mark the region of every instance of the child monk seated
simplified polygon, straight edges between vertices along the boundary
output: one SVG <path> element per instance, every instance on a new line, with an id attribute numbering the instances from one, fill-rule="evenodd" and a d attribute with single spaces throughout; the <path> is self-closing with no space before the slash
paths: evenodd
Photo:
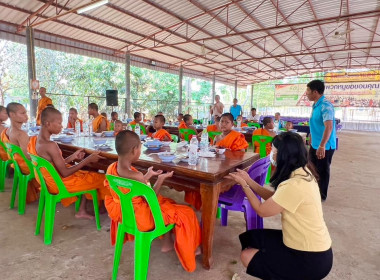
<path id="1" fill-rule="evenodd" d="M 7 111 L 5 107 L 0 105 L 0 134 L 5 128 L 4 122 L 8 119 L 8 116 Z"/>
<path id="2" fill-rule="evenodd" d="M 98 105 L 94 103 L 90 103 L 88 106 L 88 113 L 89 115 L 94 117 L 93 122 L 92 120 L 93 131 L 98 133 L 100 132 L 107 131 L 107 119 L 101 114 L 99 114 L 98 109 Z"/>
<path id="3" fill-rule="evenodd" d="M 177 120 L 179 126 L 183 121 L 183 116 L 184 116 L 181 112 L 179 115 L 178 113 Z"/>
<path id="4" fill-rule="evenodd" d="M 272 118 L 270 117 L 264 117 L 263 122 L 263 128 L 256 129 L 253 133 L 253 135 L 258 135 L 269 136 L 273 137 L 277 135 L 276 134 L 274 130 L 274 122 Z M 260 153 L 260 145 L 256 140 L 254 143 L 254 149 L 255 153 Z M 267 143 L 266 146 L 266 155 L 269 155 L 271 151 L 271 147 L 272 145 L 271 143 Z"/>
<path id="5" fill-rule="evenodd" d="M 70 108 L 69 111 L 69 115 L 67 124 L 67 128 L 73 128 L 75 132 L 76 126 L 75 128 L 77 119 L 78 120 L 80 124 L 80 131 L 83 132 L 83 122 L 82 120 L 78 118 L 78 114 L 77 109 L 73 108 Z"/>
<path id="6" fill-rule="evenodd" d="M 162 115 L 157 115 L 154 117 L 153 126 L 156 131 L 152 135 L 152 137 L 161 141 L 172 141 L 171 135 L 164 129 L 163 128 L 164 125 L 166 120 L 165 121 L 165 117 Z"/>
<path id="7" fill-rule="evenodd" d="M 224 113 L 221 117 L 220 126 L 222 133 L 221 135 L 217 135 L 214 140 L 214 142 L 216 146 L 232 150 L 233 151 L 245 151 L 248 147 L 249 146 L 246 140 L 245 139 L 244 135 L 236 131 L 232 130 L 234 123 L 233 115 L 230 113 Z"/>
<path id="8" fill-rule="evenodd" d="M 115 120 L 114 123 L 114 134 L 115 136 L 124 129 L 123 126 L 123 125 L 122 121 L 118 120 Z"/>
<path id="9" fill-rule="evenodd" d="M 61 150 L 56 143 L 50 140 L 51 134 L 59 134 L 62 129 L 62 115 L 57 109 L 51 108 L 45 108 L 41 114 L 41 130 L 38 136 L 31 137 L 28 147 L 28 153 L 37 155 L 51 162 L 61 177 L 64 184 L 68 192 L 76 192 L 94 189 L 98 189 L 98 196 L 99 200 L 104 200 L 105 195 L 109 193 L 108 189 L 104 187 L 103 183 L 105 178 L 105 174 L 100 174 L 96 172 L 83 171 L 82 168 L 103 158 L 99 154 L 99 152 L 95 152 L 84 159 L 85 153 L 83 150 L 78 150 L 73 154 L 65 159 L 62 156 Z M 53 194 L 58 193 L 58 188 L 50 174 L 46 172 L 42 172 L 49 192 Z M 93 219 L 94 217 L 85 211 L 86 196 L 83 196 L 79 210 L 75 216 L 81 218 Z M 67 206 L 76 201 L 76 197 L 61 200 L 63 205 Z M 74 165 L 68 166 L 68 164 L 79 159 L 81 161 Z M 91 196 L 86 197 L 90 198 Z"/>
<path id="10" fill-rule="evenodd" d="M 201 230 L 195 213 L 190 207 L 177 204 L 172 200 L 159 195 L 160 189 L 165 179 L 172 176 L 174 172 L 164 173 L 160 170 L 154 171 L 151 166 L 145 176 L 132 166 L 139 159 L 141 152 L 141 143 L 139 137 L 132 131 L 125 130 L 121 132 L 116 136 L 115 147 L 118 154 L 118 161 L 110 165 L 107 170 L 107 174 L 118 176 L 149 184 L 149 179 L 154 176 L 158 176 L 156 183 L 153 187 L 158 199 L 165 225 L 172 224 L 176 224 L 174 229 L 175 235 L 174 248 L 181 263 L 184 269 L 189 272 L 193 272 L 196 268 L 195 256 L 199 253 L 199 247 L 201 240 Z M 154 223 L 150 208 L 146 201 L 143 197 L 136 197 L 132 199 L 138 229 L 141 231 L 148 231 L 154 229 Z M 106 196 L 105 205 L 111 219 L 111 242 L 113 246 L 116 241 L 118 223 L 122 220 L 121 208 L 118 196 L 111 190 L 111 196 Z M 172 233 L 169 233 L 164 236 L 161 252 L 166 252 L 173 249 Z M 133 240 L 131 235 L 127 235 L 126 240 Z M 121 188 L 125 194 L 129 190 Z M 107 179 L 104 183 L 109 188 Z"/>
<path id="11" fill-rule="evenodd" d="M 178 128 L 180 129 L 184 128 L 185 129 L 191 129 L 195 131 L 195 134 L 197 134 L 197 130 L 196 129 L 193 125 L 193 119 L 191 115 L 189 114 L 185 114 L 183 118 L 184 120 L 179 126 Z M 180 135 L 182 139 L 184 138 L 183 134 L 180 134 Z"/>
<path id="12" fill-rule="evenodd" d="M 24 106 L 19 103 L 12 102 L 7 105 L 6 111 L 10 118 L 11 122 L 10 128 L 6 128 L 1 134 L 0 138 L 3 143 L 10 143 L 19 146 L 27 158 L 30 159 L 30 157 L 27 151 L 27 146 L 29 141 L 29 137 L 27 133 L 22 129 L 22 125 L 28 121 L 28 117 L 27 112 Z M 28 184 L 26 198 L 26 203 L 30 203 L 36 201 L 38 198 L 40 190 L 40 186 L 38 182 L 33 178 Z M 16 154 L 15 158 L 20 168 L 22 173 L 26 175 L 30 173 L 30 171 L 25 161 L 20 156 Z"/>
<path id="13" fill-rule="evenodd" d="M 145 125 L 142 122 L 142 114 L 139 112 L 135 112 L 134 115 L 134 120 L 130 122 L 130 125 L 137 125 L 135 124 Z"/>
<path id="14" fill-rule="evenodd" d="M 248 127 L 248 125 L 247 124 L 243 122 L 243 117 L 240 115 L 239 115 L 236 120 L 238 123 L 240 120 L 240 127 Z"/>
<path id="15" fill-rule="evenodd" d="M 210 132 L 217 131 L 221 131 L 220 128 L 220 123 L 221 117 L 219 116 L 215 116 L 214 119 L 214 124 L 208 125 L 207 127 L 207 131 Z"/>
<path id="16" fill-rule="evenodd" d="M 294 128 L 293 125 L 294 124 L 290 121 L 286 122 L 285 128 L 287 130 L 285 131 L 289 131 Z"/>

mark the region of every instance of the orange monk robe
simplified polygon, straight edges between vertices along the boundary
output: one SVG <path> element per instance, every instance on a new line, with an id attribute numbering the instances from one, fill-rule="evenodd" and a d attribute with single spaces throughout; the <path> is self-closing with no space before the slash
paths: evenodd
<path id="1" fill-rule="evenodd" d="M 105 175 L 100 173 L 80 170 L 76 172 L 65 178 L 61 177 L 62 180 L 68 192 L 77 192 L 94 189 L 97 189 L 98 193 L 98 200 L 104 200 L 106 195 L 110 194 L 108 189 L 104 187 L 103 183 L 105 179 Z M 53 179 L 47 171 L 43 169 L 41 171 L 46 183 L 49 193 L 53 194 L 57 194 L 59 192 L 58 188 Z M 28 146 L 28 152 L 31 154 L 38 155 L 36 149 L 37 135 L 30 138 Z M 61 201 L 62 205 L 66 207 L 73 203 L 77 200 L 77 197 L 70 198 L 66 198 Z M 92 199 L 91 195 L 86 194 L 86 198 Z"/>
<path id="2" fill-rule="evenodd" d="M 182 128 L 187 128 L 187 126 L 185 122 L 183 121 L 181 121 L 178 127 L 179 129 Z"/>
<path id="3" fill-rule="evenodd" d="M 39 100 L 37 109 L 36 122 L 37 125 L 40 125 L 41 118 L 41 114 L 43 110 L 47 107 L 47 105 L 53 104 L 51 99 L 47 97 L 44 97 Z"/>
<path id="4" fill-rule="evenodd" d="M 80 129 L 82 133 L 83 131 L 83 121 L 80 119 L 76 119 L 79 120 L 80 124 Z M 67 124 L 67 128 L 74 128 L 74 132 L 75 131 L 75 127 L 70 123 L 72 122 L 68 122 Z"/>
<path id="5" fill-rule="evenodd" d="M 166 136 L 171 140 L 165 140 L 168 141 L 172 141 L 171 135 L 166 130 L 162 128 L 162 129 L 159 130 L 152 134 L 152 137 L 161 141 L 164 141 L 165 136 Z"/>
<path id="6" fill-rule="evenodd" d="M 211 125 L 208 125 L 207 128 L 207 132 L 213 132 L 220 131 L 217 125 L 215 124 Z"/>
<path id="7" fill-rule="evenodd" d="M 253 132 L 253 135 L 272 136 L 266 129 L 261 128 L 257 129 Z M 254 143 L 255 153 L 260 153 L 260 145 L 256 140 Z M 272 145 L 271 143 L 267 143 L 266 146 L 266 155 L 269 155 L 271 151 L 271 147 Z"/>
<path id="8" fill-rule="evenodd" d="M 200 226 L 195 213 L 190 207 L 177 204 L 171 199 L 158 195 L 158 200 L 165 225 L 171 224 L 175 224 L 174 230 L 175 236 L 175 250 L 180 261 L 184 269 L 189 272 L 193 272 L 196 268 L 195 253 L 201 242 L 201 233 Z M 135 197 L 132 200 L 137 226 L 140 231 L 151 231 L 155 226 L 149 205 L 143 197 Z M 119 197 L 113 190 L 110 190 L 111 196 L 106 195 L 105 206 L 111 219 L 111 226 L 110 230 L 111 244 L 115 245 L 116 240 L 118 223 L 122 222 L 122 215 Z M 110 165 L 107 170 L 107 174 L 118 176 L 117 167 L 118 163 L 116 162 Z M 124 240 L 130 241 L 135 238 L 127 233 Z M 124 193 L 128 193 L 130 191 L 124 187 L 119 189 Z M 106 179 L 104 183 L 107 188 L 110 188 L 108 181 Z M 131 167 L 133 171 L 137 171 L 135 168 Z"/>
<path id="9" fill-rule="evenodd" d="M 35 179 L 31 179 L 28 184 L 26 198 L 26 202 L 29 203 L 36 201 L 38 199 L 38 195 L 40 191 L 40 185 Z M 27 165 L 23 159 L 17 153 L 15 156 L 15 160 L 16 160 L 22 173 L 26 175 L 30 174 L 30 171 Z M 7 129 L 4 129 L 0 136 L 2 142 L 5 143 L 10 143 L 10 141 L 6 133 Z"/>
<path id="10" fill-rule="evenodd" d="M 138 123 L 134 120 L 129 123 L 131 125 L 136 125 Z"/>
<path id="11" fill-rule="evenodd" d="M 99 114 L 96 118 L 95 117 L 92 123 L 93 127 L 93 132 L 99 131 L 98 130 L 104 118 L 106 121 L 107 122 L 106 118 L 102 115 Z"/>
<path id="12" fill-rule="evenodd" d="M 241 128 L 244 127 L 248 127 L 248 125 L 247 124 L 242 122 L 241 124 Z"/>
<path id="13" fill-rule="evenodd" d="M 232 151 L 243 150 L 247 149 L 249 145 L 245 139 L 244 135 L 236 131 L 232 130 L 231 130 L 227 136 L 226 136 L 221 140 L 215 144 L 217 146 L 229 149 Z"/>
<path id="14" fill-rule="evenodd" d="M 110 121 L 107 119 L 106 120 L 106 125 L 107 131 L 110 131 L 111 125 Z"/>

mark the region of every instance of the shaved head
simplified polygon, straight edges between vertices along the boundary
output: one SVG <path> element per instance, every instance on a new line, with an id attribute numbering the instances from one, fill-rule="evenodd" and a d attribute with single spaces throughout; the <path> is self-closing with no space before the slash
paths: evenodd
<path id="1" fill-rule="evenodd" d="M 134 148 L 136 148 L 140 146 L 141 145 L 140 138 L 135 132 L 127 130 L 123 130 L 116 136 L 115 145 L 116 150 L 119 156 L 123 156 L 132 152 Z"/>
<path id="2" fill-rule="evenodd" d="M 11 112 L 14 113 L 20 109 L 20 108 L 24 106 L 23 105 L 19 103 L 13 102 L 12 102 L 7 105 L 6 109 L 8 116 L 9 116 Z"/>
<path id="3" fill-rule="evenodd" d="M 47 107 L 42 111 L 41 116 L 41 124 L 43 125 L 47 122 L 52 122 L 56 118 L 61 116 L 61 112 L 58 110 L 52 107 Z"/>
<path id="4" fill-rule="evenodd" d="M 5 107 L 1 105 L 0 106 L 0 112 L 7 109 L 5 108 L 7 107 Z"/>
<path id="5" fill-rule="evenodd" d="M 98 111 L 98 105 L 94 103 L 90 103 L 88 106 L 88 109 L 94 109 L 92 110 Z"/>
<path id="6" fill-rule="evenodd" d="M 165 124 L 166 121 L 164 116 L 162 115 L 156 115 L 155 118 L 156 120 L 157 118 L 160 122 Z"/>

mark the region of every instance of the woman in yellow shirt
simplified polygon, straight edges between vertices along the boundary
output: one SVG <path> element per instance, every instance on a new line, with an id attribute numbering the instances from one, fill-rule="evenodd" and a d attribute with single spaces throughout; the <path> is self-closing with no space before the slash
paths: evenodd
<path id="1" fill-rule="evenodd" d="M 262 279 L 280 279 L 303 280 L 322 279 L 327 276 L 332 267 L 333 259 L 330 236 L 324 220 L 319 188 L 313 167 L 308 164 L 307 151 L 301 136 L 295 133 L 286 132 L 274 137 L 270 157 L 272 164 L 276 166 L 276 170 L 270 181 L 276 192 L 263 188 L 252 180 L 246 172 L 241 170 L 231 173 L 227 177 L 231 178 L 241 185 L 250 203 L 259 216 L 266 217 L 282 214 L 282 230 L 264 229 L 251 230 L 244 233 L 239 236 L 242 247 L 241 259 L 249 274 Z M 260 196 L 266 201 L 262 203 L 255 194 Z"/>

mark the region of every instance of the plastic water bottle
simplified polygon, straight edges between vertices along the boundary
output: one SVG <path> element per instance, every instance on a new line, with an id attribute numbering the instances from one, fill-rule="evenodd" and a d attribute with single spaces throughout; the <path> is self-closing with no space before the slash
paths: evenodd
<path id="1" fill-rule="evenodd" d="M 241 128 L 241 121 L 239 119 L 237 122 L 237 128 Z"/>
<path id="2" fill-rule="evenodd" d="M 84 122 L 83 127 L 83 132 L 84 136 L 88 136 L 89 132 L 89 130 L 88 132 L 89 127 L 87 122 Z"/>
<path id="3" fill-rule="evenodd" d="M 79 120 L 77 119 L 75 123 L 75 131 L 77 136 L 80 136 L 81 134 L 81 129 Z"/>
<path id="4" fill-rule="evenodd" d="M 206 128 L 205 128 L 202 133 L 201 136 L 201 140 L 200 147 L 202 152 L 206 152 L 208 151 L 209 141 L 208 133 Z"/>
<path id="5" fill-rule="evenodd" d="M 92 136 L 93 131 L 93 127 L 91 117 L 88 122 L 88 128 L 89 136 Z"/>
<path id="6" fill-rule="evenodd" d="M 134 132 L 138 135 L 140 135 L 140 126 L 141 125 L 137 124 L 136 123 Z"/>
<path id="7" fill-rule="evenodd" d="M 194 136 L 193 134 L 191 141 L 190 140 L 189 155 L 189 159 L 188 163 L 193 166 L 197 164 L 198 154 L 198 141 L 195 134 Z"/>
<path id="8" fill-rule="evenodd" d="M 132 131 L 132 128 L 130 124 L 127 125 L 127 130 Z"/>

